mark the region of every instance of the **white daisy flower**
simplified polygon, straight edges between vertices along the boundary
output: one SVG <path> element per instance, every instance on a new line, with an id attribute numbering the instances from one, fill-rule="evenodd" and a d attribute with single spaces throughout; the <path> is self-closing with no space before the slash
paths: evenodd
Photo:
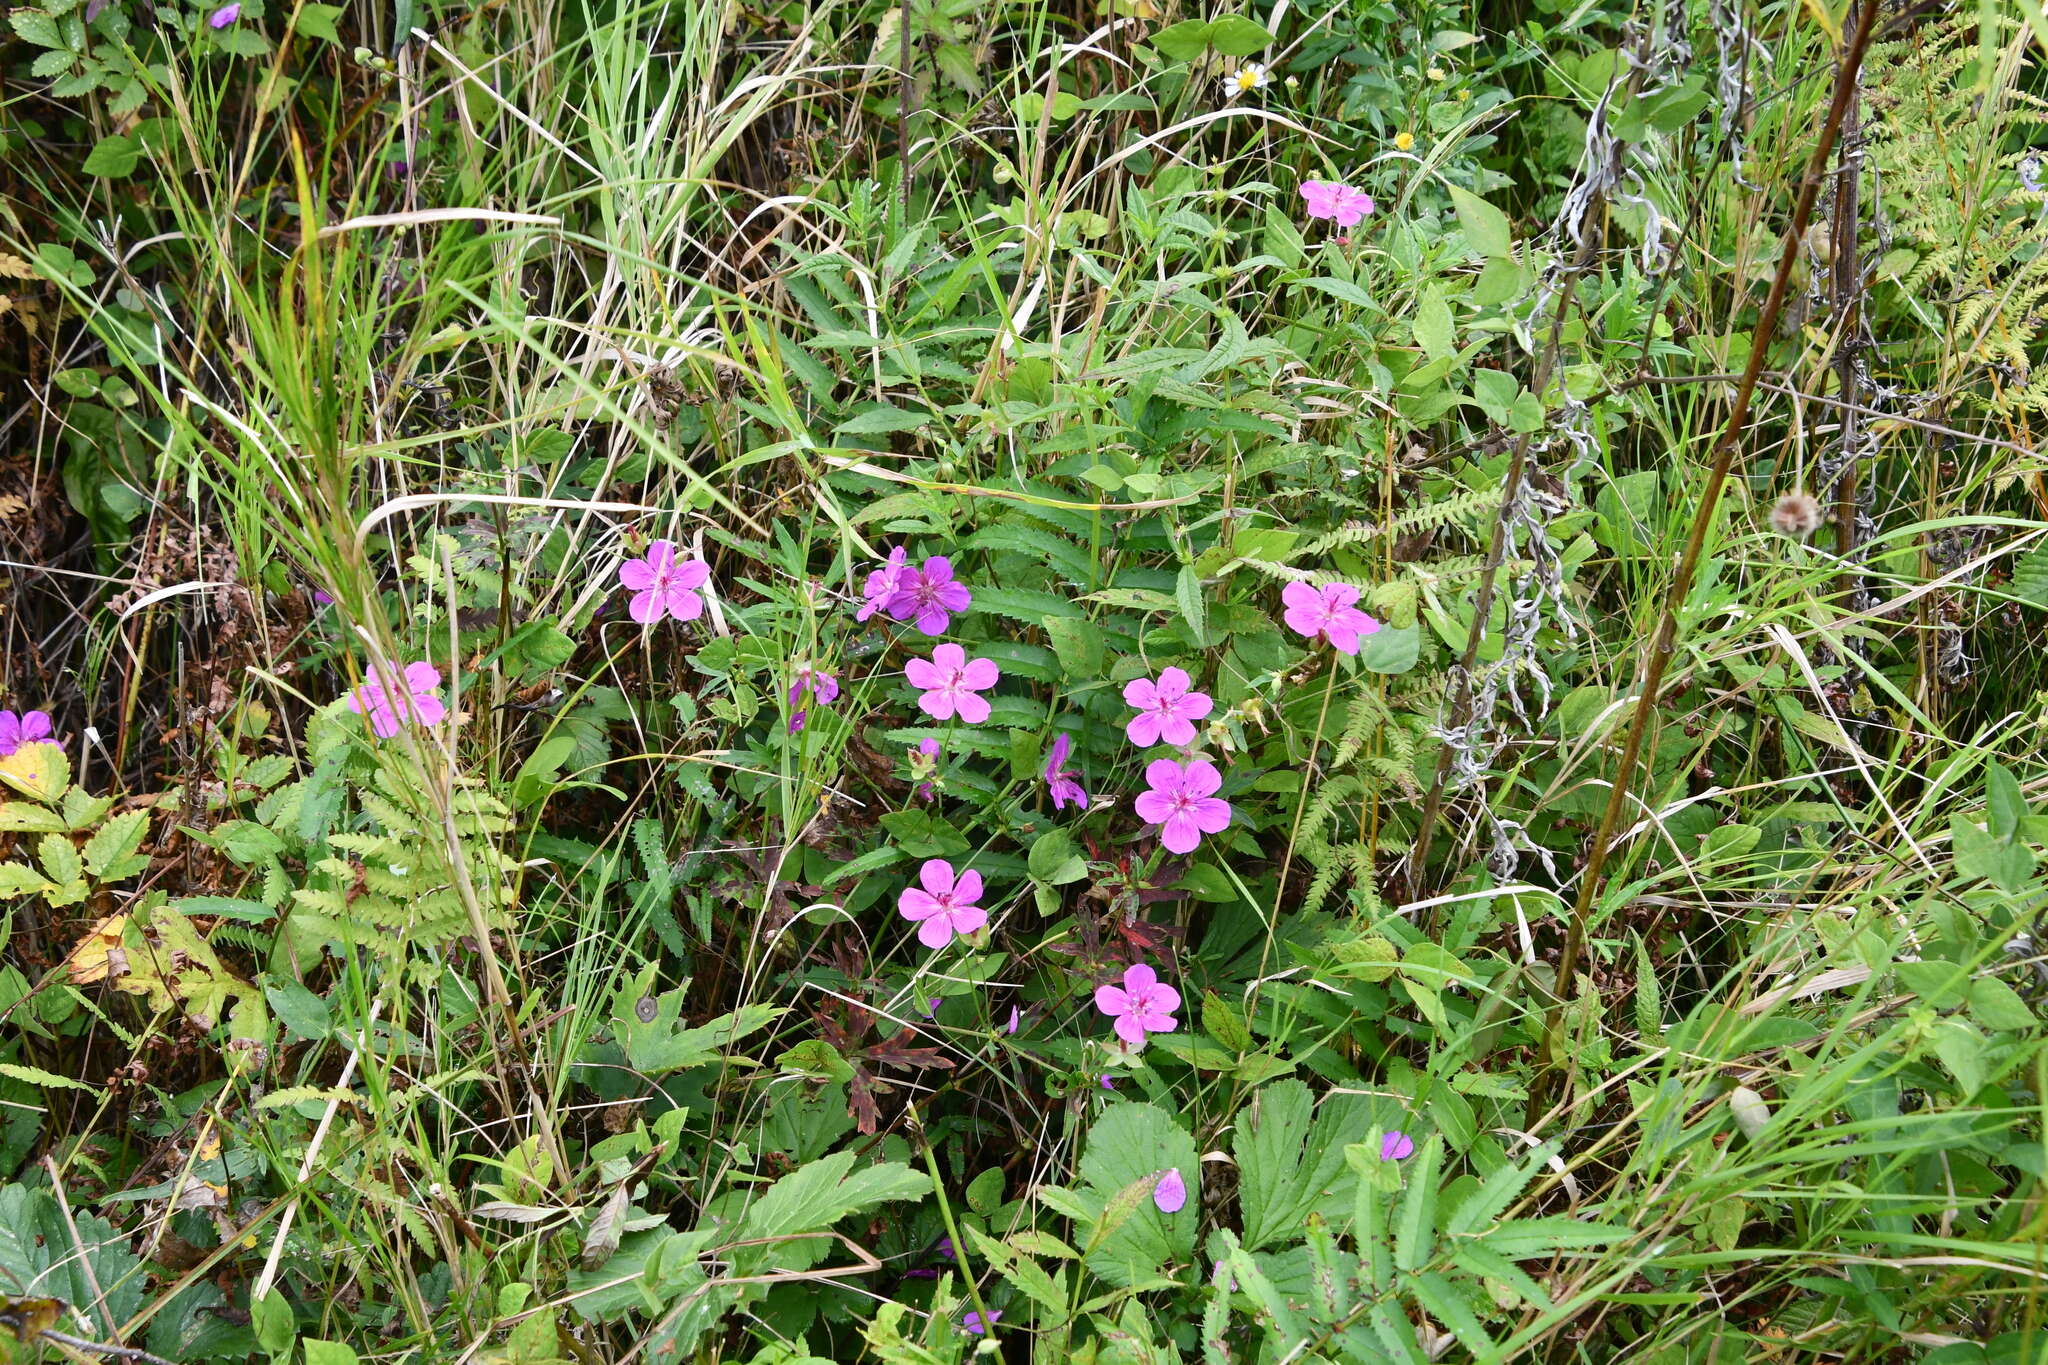
<path id="1" fill-rule="evenodd" d="M 1256 62 L 1246 62 L 1227 73 L 1223 79 L 1225 100 L 1233 100 L 1269 86 L 1271 81 L 1267 66 Z"/>

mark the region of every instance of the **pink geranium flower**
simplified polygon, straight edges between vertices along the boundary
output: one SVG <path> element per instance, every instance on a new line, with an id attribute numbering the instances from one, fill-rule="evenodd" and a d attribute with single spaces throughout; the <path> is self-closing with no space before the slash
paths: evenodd
<path id="1" fill-rule="evenodd" d="M 1154 1188 L 1152 1196 L 1156 1208 L 1163 1213 L 1172 1214 L 1181 1210 L 1186 1204 L 1188 1193 L 1185 1179 L 1177 1168 L 1170 1168 L 1163 1173 Z"/>
<path id="2" fill-rule="evenodd" d="M 902 545 L 893 549 L 884 563 L 866 577 L 864 588 L 864 601 L 856 613 L 856 620 L 863 622 L 885 607 L 903 586 L 906 576 L 914 576 L 907 566 L 907 551 Z"/>
<path id="3" fill-rule="evenodd" d="M 1330 220 L 1340 227 L 1353 227 L 1376 210 L 1371 196 L 1347 184 L 1314 180 L 1301 181 L 1300 190 L 1309 217 Z"/>
<path id="4" fill-rule="evenodd" d="M 1191 690 L 1192 680 L 1187 672 L 1177 667 L 1167 667 L 1156 681 L 1139 677 L 1127 684 L 1123 694 L 1127 703 L 1140 712 L 1127 723 L 1127 737 L 1142 748 L 1162 742 L 1175 745 L 1193 744 L 1196 734 L 1195 721 L 1207 717 L 1213 709 L 1213 699 L 1207 694 Z"/>
<path id="5" fill-rule="evenodd" d="M 1402 1160 L 1412 1155 L 1415 1149 L 1415 1145 L 1412 1139 L 1400 1130 L 1392 1130 L 1384 1134 L 1381 1147 L 1381 1160 L 1390 1162 Z"/>
<path id="6" fill-rule="evenodd" d="M 807 712 L 800 705 L 807 693 L 820 705 L 829 705 L 840 695 L 840 685 L 835 676 L 817 669 L 807 662 L 800 662 L 793 668 L 793 680 L 788 694 L 790 706 L 799 707 L 792 716 L 788 728 L 791 735 L 799 732 L 805 727 Z"/>
<path id="7" fill-rule="evenodd" d="M 1341 583 L 1326 584 L 1320 588 L 1305 582 L 1291 582 L 1283 589 L 1284 621 L 1290 628 L 1312 640 L 1325 639 L 1339 652 L 1356 656 L 1360 650 L 1360 637 L 1376 633 L 1382 624 L 1355 606 L 1361 594 L 1356 587 Z"/>
<path id="8" fill-rule="evenodd" d="M 1137 796 L 1134 806 L 1138 816 L 1148 824 L 1160 824 L 1163 845 L 1170 851 L 1180 855 L 1194 851 L 1204 834 L 1221 833 L 1230 823 L 1231 805 L 1213 795 L 1221 786 L 1221 774 L 1213 763 L 1199 758 L 1183 764 L 1170 759 L 1158 759 L 1147 765 L 1146 776 L 1151 789 Z"/>
<path id="9" fill-rule="evenodd" d="M 216 30 L 223 29 L 233 24 L 239 18 L 241 7 L 239 0 L 221 7 L 211 13 L 208 20 L 210 27 Z"/>
<path id="10" fill-rule="evenodd" d="M 905 676 L 912 685 L 920 689 L 919 708 L 936 719 L 945 720 L 957 715 L 968 724 L 977 724 L 988 719 L 991 710 L 988 701 L 976 694 L 996 685 L 1000 672 L 993 661 L 985 658 L 969 661 L 960 645 L 947 642 L 936 647 L 931 660 L 913 659 L 906 664 Z"/>
<path id="11" fill-rule="evenodd" d="M 401 674 L 402 688 L 388 689 L 385 680 L 374 676 L 353 690 L 347 707 L 353 713 L 368 716 L 372 730 L 379 738 L 392 738 L 409 721 L 424 726 L 436 725 L 448 715 L 446 705 L 436 694 L 441 685 L 441 672 L 429 663 L 422 661 L 406 665 Z"/>
<path id="12" fill-rule="evenodd" d="M 19 714 L 10 710 L 0 712 L 0 757 L 11 757 L 25 744 L 53 742 L 53 733 L 51 718 L 46 712 L 34 710 Z"/>
<path id="13" fill-rule="evenodd" d="M 1072 772 L 1066 771 L 1064 767 L 1071 750 L 1071 737 L 1062 731 L 1053 742 L 1044 774 L 1055 810 L 1061 810 L 1070 802 L 1085 811 L 1090 799 Z"/>
<path id="14" fill-rule="evenodd" d="M 1144 1048 L 1148 1034 L 1174 1032 L 1178 1021 L 1172 1016 L 1180 1003 L 1179 993 L 1159 981 L 1155 969 L 1141 962 L 1125 969 L 1122 987 L 1106 985 L 1097 987 L 1094 998 L 1097 1008 L 1114 1019 L 1113 1029 L 1119 1038 L 1133 1050 Z"/>
<path id="15" fill-rule="evenodd" d="M 913 620 L 921 633 L 934 636 L 944 633 L 949 626 L 951 614 L 965 611 L 971 603 L 971 592 L 954 578 L 950 559 L 942 556 L 927 558 L 921 570 L 902 570 L 899 574 L 896 589 L 884 605 L 888 614 L 897 621 Z"/>
<path id="16" fill-rule="evenodd" d="M 1003 1310 L 990 1310 L 986 1316 L 986 1322 L 980 1312 L 970 1311 L 964 1315 L 962 1324 L 965 1331 L 972 1335 L 980 1336 L 986 1334 L 986 1327 L 1000 1321 L 1003 1316 Z"/>
<path id="17" fill-rule="evenodd" d="M 634 621 L 649 625 L 669 616 L 688 622 L 700 616 L 704 605 L 697 591 L 710 579 L 709 565 L 701 559 L 676 560 L 674 543 L 667 540 L 651 541 L 645 556 L 622 563 L 618 572 L 619 583 L 633 593 L 628 612 Z"/>
<path id="18" fill-rule="evenodd" d="M 945 947 L 956 935 L 973 933 L 988 923 L 988 911 L 974 904 L 983 893 L 983 879 L 978 872 L 967 870 L 956 875 L 950 862 L 942 859 L 925 860 L 920 871 L 921 887 L 906 888 L 899 896 L 899 912 L 905 918 L 919 924 L 918 939 L 925 946 L 935 950 Z"/>
<path id="19" fill-rule="evenodd" d="M 789 695 L 790 705 L 799 704 L 806 692 L 810 693 L 819 704 L 829 704 L 837 699 L 840 693 L 840 685 L 835 676 L 818 669 L 807 662 L 798 662 L 793 669 L 793 680 Z"/>

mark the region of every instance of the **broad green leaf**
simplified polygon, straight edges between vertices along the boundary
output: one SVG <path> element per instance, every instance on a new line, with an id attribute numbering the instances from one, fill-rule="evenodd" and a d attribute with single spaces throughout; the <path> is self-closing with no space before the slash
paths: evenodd
<path id="1" fill-rule="evenodd" d="M 81 168 L 86 174 L 103 179 L 123 180 L 134 172 L 142 154 L 142 147 L 137 140 L 127 134 L 113 134 L 99 140 L 86 158 Z"/>
<path id="2" fill-rule="evenodd" d="M 853 1169 L 859 1154 L 841 1150 L 809 1163 L 774 1184 L 752 1204 L 738 1228 L 736 1240 L 794 1238 L 734 1252 L 735 1267 L 745 1264 L 753 1274 L 769 1267 L 786 1270 L 805 1270 L 824 1257 L 833 1245 L 829 1238 L 796 1236 L 824 1230 L 846 1217 L 886 1202 L 920 1199 L 930 1190 L 930 1177 L 901 1163 L 880 1163 Z"/>
<path id="3" fill-rule="evenodd" d="M 1034 91 L 1017 96 L 1014 106 L 1019 123 L 1026 126 L 1038 124 L 1046 113 L 1047 100 L 1042 93 Z M 1055 122 L 1067 120 L 1081 109 L 1082 103 L 1078 95 L 1061 90 L 1052 97 L 1050 118 Z"/>
<path id="4" fill-rule="evenodd" d="M 1237 15 L 1227 15 L 1214 20 L 1209 26 L 1208 43 L 1218 51 L 1232 57 L 1247 57 L 1262 51 L 1273 43 L 1275 37 L 1270 31 L 1255 22 Z"/>
<path id="5" fill-rule="evenodd" d="M 965 1194 L 969 1208 L 978 1213 L 985 1214 L 993 1213 L 1001 1205 L 1005 1186 L 1005 1179 L 1002 1167 L 992 1166 L 978 1174 L 968 1185 Z"/>
<path id="6" fill-rule="evenodd" d="M 1513 244 L 1509 221 L 1502 211 L 1467 190 L 1453 186 L 1449 191 L 1467 242 L 1481 255 L 1491 258 L 1512 256 Z"/>
<path id="7" fill-rule="evenodd" d="M 1298 282 L 1303 286 L 1319 290 L 1347 303 L 1375 312 L 1379 311 L 1377 304 L 1365 290 L 1350 282 L 1326 276 L 1309 278 Z"/>
<path id="8" fill-rule="evenodd" d="M 296 13 L 296 31 L 300 34 L 329 42 L 338 46 L 341 42 L 336 26 L 336 20 L 344 11 L 344 6 L 314 3 L 309 2 L 300 5 Z"/>
<path id="9" fill-rule="evenodd" d="M 533 806 L 545 799 L 554 790 L 562 768 L 571 758 L 576 746 L 576 736 L 571 733 L 556 733 L 540 743 L 521 765 L 514 777 L 511 789 L 511 801 L 514 806 L 522 809 Z"/>
<path id="10" fill-rule="evenodd" d="M 1385 626 L 1361 639 L 1358 660 L 1359 666 L 1367 672 L 1392 675 L 1405 673 L 1413 669 L 1419 661 L 1423 634 L 1420 625 L 1399 629 Z"/>
<path id="11" fill-rule="evenodd" d="M 1192 19 L 1179 22 L 1153 33 L 1148 41 L 1163 55 L 1174 61 L 1188 61 L 1201 54 L 1208 45 L 1212 26 L 1207 22 Z"/>
<path id="12" fill-rule="evenodd" d="M 1984 1037 L 1970 1022 L 1954 1017 L 1939 1021 L 1932 1036 L 1935 1054 L 1960 1086 L 1959 1097 L 1967 1101 L 1985 1086 L 1990 1076 L 1991 1052 Z"/>
<path id="13" fill-rule="evenodd" d="M 1970 1015 L 1981 1025 L 1995 1031 L 2022 1031 L 2032 1029 L 2038 1021 L 2033 1011 L 2019 994 L 2004 982 L 1991 977 L 1979 977 L 1971 982 L 1968 999 Z"/>
<path id="14" fill-rule="evenodd" d="M 283 1292 L 273 1289 L 250 1303 L 251 1322 L 258 1344 L 272 1358 L 288 1353 L 298 1340 L 296 1319 L 292 1307 Z"/>
<path id="15" fill-rule="evenodd" d="M 1208 605 L 1199 576 L 1193 565 L 1182 565 L 1176 580 L 1176 600 L 1183 618 L 1198 645 L 1211 644 L 1208 629 Z"/>
<path id="16" fill-rule="evenodd" d="M 1455 354 L 1455 325 L 1451 311 L 1440 287 L 1433 283 L 1424 289 L 1412 323 L 1412 331 L 1416 342 L 1432 360 Z"/>
<path id="17" fill-rule="evenodd" d="M 1051 885 L 1063 885 L 1080 879 L 1086 875 L 1086 862 L 1072 836 L 1063 829 L 1055 826 L 1048 829 L 1033 841 L 1027 859 L 1028 868 L 1033 878 Z"/>
<path id="18" fill-rule="evenodd" d="M 2021 820 L 2031 811 L 2019 780 L 2005 765 L 1992 760 L 1986 767 L 1987 824 L 1990 834 L 2002 839 L 2011 838 L 2018 832 Z"/>
<path id="19" fill-rule="evenodd" d="M 1193 1201 L 1199 1188 L 1200 1172 L 1194 1140 L 1171 1116 L 1150 1104 L 1118 1102 L 1107 1107 L 1089 1130 L 1079 1170 L 1085 1191 L 1098 1202 L 1097 1222 L 1118 1224 L 1087 1252 L 1088 1266 L 1115 1286 L 1130 1285 L 1158 1274 L 1163 1266 L 1192 1258 L 1195 1218 L 1160 1214 L 1149 1198 L 1152 1182 L 1167 1168 L 1180 1170 Z M 1120 1198 L 1130 1205 L 1128 1214 L 1117 1221 Z"/>

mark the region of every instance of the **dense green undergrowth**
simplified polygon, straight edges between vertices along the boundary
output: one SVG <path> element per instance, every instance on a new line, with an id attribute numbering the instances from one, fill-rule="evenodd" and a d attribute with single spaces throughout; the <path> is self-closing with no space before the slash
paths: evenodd
<path id="1" fill-rule="evenodd" d="M 2039 7 L 1886 8 L 1866 27 L 1839 3 L 1291 4 L 1212 12 L 1160 4 L 192 5 L 50 0 L 10 8 L 0 50 L 1 579 L 0 850 L 0 1342 L 27 1359 L 876 1362 L 2033 1361 L 2043 1334 L 2043 681 L 2048 515 L 2039 457 L 2044 151 Z"/>

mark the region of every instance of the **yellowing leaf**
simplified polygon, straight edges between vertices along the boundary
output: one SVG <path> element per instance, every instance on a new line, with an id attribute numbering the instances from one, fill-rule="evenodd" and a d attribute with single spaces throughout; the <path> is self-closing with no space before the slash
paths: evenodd
<path id="1" fill-rule="evenodd" d="M 108 979 L 113 954 L 122 945 L 122 924 L 127 918 L 124 913 L 103 917 L 78 941 L 64 962 L 68 979 L 74 985 L 84 985 Z"/>
<path id="2" fill-rule="evenodd" d="M 29 797 L 47 803 L 56 801 L 70 783 L 70 766 L 61 749 L 51 743 L 22 744 L 12 755 L 0 759 L 0 780 Z"/>
<path id="3" fill-rule="evenodd" d="M 1829 11 L 1823 0 L 1804 0 L 1804 9 L 1838 49 L 1841 45 L 1843 40 L 1842 30 L 1839 23 Z"/>

